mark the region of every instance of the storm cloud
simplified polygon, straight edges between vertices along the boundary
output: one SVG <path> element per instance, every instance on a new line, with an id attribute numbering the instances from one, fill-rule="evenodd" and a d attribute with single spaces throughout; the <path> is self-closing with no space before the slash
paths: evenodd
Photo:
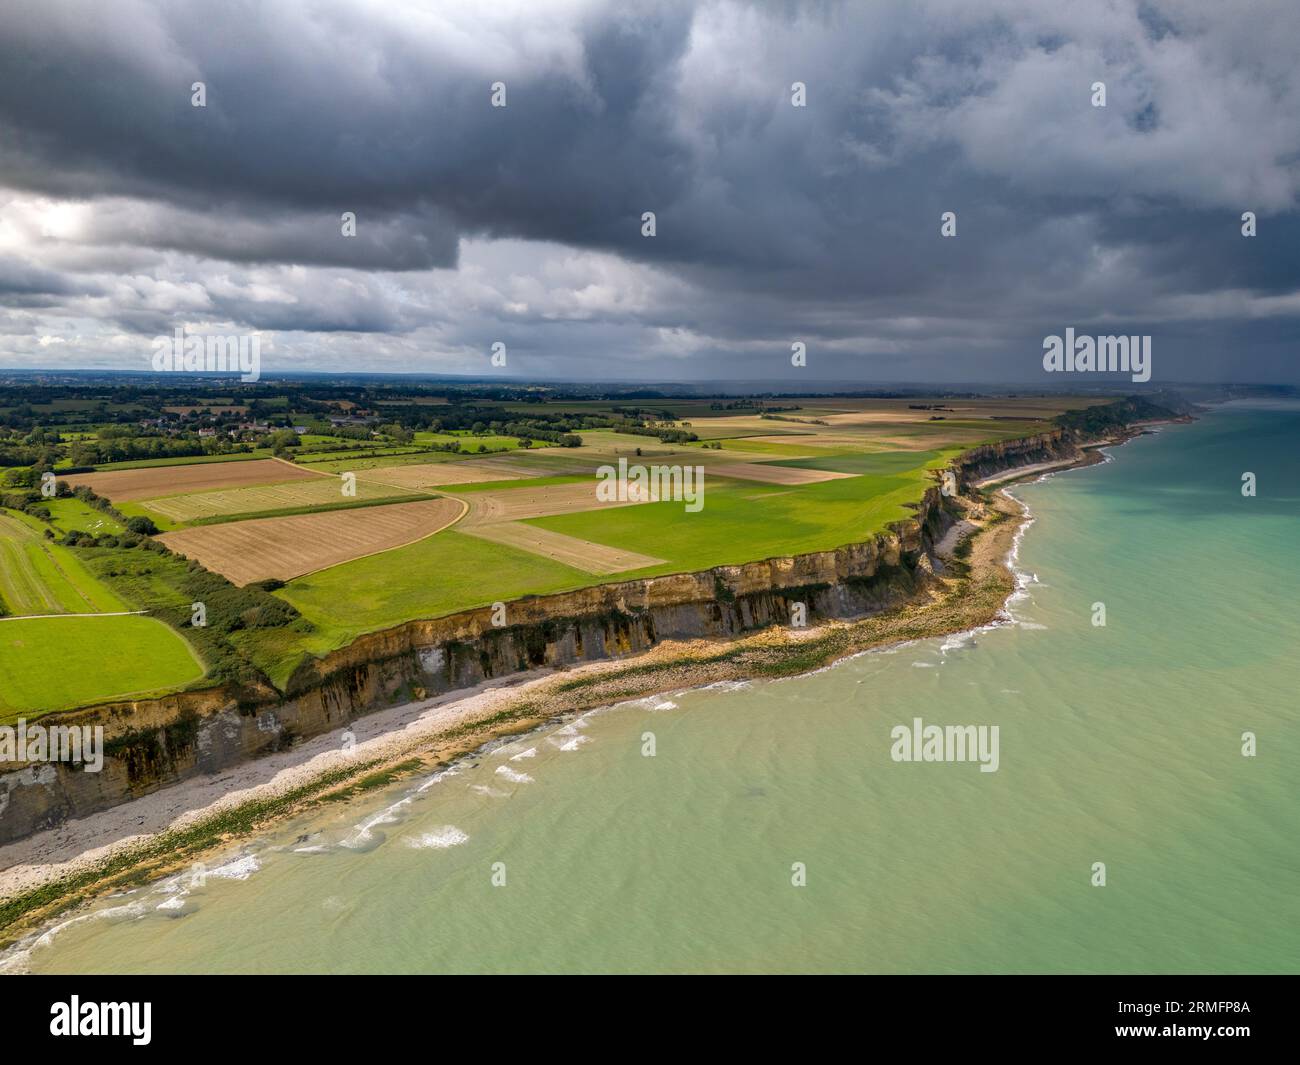
<path id="1" fill-rule="evenodd" d="M 1295 212 L 1300 153 L 1300 10 L 1288 3 L 1135 2 L 1059 5 L 1016 0 L 790 4 L 424 3 L 322 0 L 312 3 L 69 2 L 9 3 L 0 19 L 0 363 L 14 367 L 146 366 L 152 335 L 184 328 L 262 332 L 266 370 L 358 370 L 487 374 L 492 342 L 507 343 L 510 375 L 575 379 L 859 381 L 1048 382 L 1041 371 L 1041 338 L 1062 328 L 1154 336 L 1154 380 L 1299 380 L 1292 344 L 1300 302 L 1300 231 Z M 807 344 L 808 367 L 790 367 L 791 342 Z M 943 212 L 956 213 L 957 236 L 940 236 Z M 1258 236 L 1242 237 L 1244 211 L 1257 215 Z M 504 83 L 507 107 L 492 107 L 493 84 Z M 656 235 L 642 236 L 643 212 L 655 212 Z M 192 106 L 193 83 L 203 82 L 207 106 Z M 343 213 L 356 215 L 356 236 L 342 235 Z M 792 106 L 793 84 L 806 86 L 806 106 Z M 1094 106 L 1094 82 L 1105 83 L 1106 107 Z"/>

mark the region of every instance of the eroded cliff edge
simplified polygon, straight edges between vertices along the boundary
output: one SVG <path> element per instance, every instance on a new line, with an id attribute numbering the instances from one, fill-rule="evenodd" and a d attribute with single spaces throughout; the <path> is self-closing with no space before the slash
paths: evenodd
<path id="1" fill-rule="evenodd" d="M 98 774 L 60 763 L 30 766 L 0 775 L 0 843 L 9 842 L 200 774 L 212 774 L 331 730 L 379 709 L 542 667 L 558 667 L 636 654 L 667 640 L 730 637 L 789 622 L 795 604 L 803 604 L 809 621 L 868 617 L 916 597 L 932 573 L 931 549 L 954 521 L 953 510 L 937 484 L 924 493 L 914 516 L 863 542 L 828 551 L 597 586 L 561 594 L 523 598 L 507 604 L 507 625 L 493 626 L 491 607 L 407 623 L 369 635 L 296 671 L 282 694 L 273 688 L 225 686 L 184 692 L 157 699 L 114 702 L 47 716 L 41 725 L 101 725 L 105 733 L 105 760 Z M 1014 467 L 1079 459 L 1086 434 L 1068 428 L 968 450 L 949 469 L 958 492 L 987 475 Z"/>

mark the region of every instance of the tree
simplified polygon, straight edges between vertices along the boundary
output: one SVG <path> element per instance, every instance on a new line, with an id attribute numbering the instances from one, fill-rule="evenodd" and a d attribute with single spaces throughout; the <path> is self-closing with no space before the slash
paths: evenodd
<path id="1" fill-rule="evenodd" d="M 146 536 L 151 536 L 159 532 L 158 528 L 152 520 L 143 516 L 136 516 L 128 519 L 126 523 L 126 527 L 130 532 Z"/>

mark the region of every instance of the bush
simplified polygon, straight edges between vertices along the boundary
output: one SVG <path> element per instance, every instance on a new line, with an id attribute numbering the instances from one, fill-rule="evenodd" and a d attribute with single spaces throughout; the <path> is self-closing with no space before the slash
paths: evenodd
<path id="1" fill-rule="evenodd" d="M 131 532 L 144 536 L 152 536 L 159 532 L 158 528 L 152 520 L 143 516 L 136 516 L 128 519 L 125 524 L 127 529 Z"/>

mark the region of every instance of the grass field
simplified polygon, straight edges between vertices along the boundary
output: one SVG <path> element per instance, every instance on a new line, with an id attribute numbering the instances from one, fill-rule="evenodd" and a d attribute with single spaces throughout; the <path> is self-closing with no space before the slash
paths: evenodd
<path id="1" fill-rule="evenodd" d="M 795 487 L 730 481 L 710 481 L 706 470 L 704 504 L 698 513 L 687 512 L 681 502 L 661 502 L 597 512 L 590 511 L 527 519 L 527 524 L 622 549 L 665 558 L 669 563 L 656 571 L 675 572 L 829 549 L 865 540 L 912 513 L 906 504 L 916 502 L 925 489 L 935 483 L 925 469 L 943 464 L 946 452 L 932 453 L 929 461 L 904 473 L 863 475 Z"/>
<path id="2" fill-rule="evenodd" d="M 294 580 L 276 594 L 292 603 L 319 628 L 311 634 L 280 631 L 263 638 L 258 634 L 235 634 L 234 640 L 275 682 L 282 685 L 304 654 L 321 655 L 348 642 L 357 636 L 410 618 L 432 617 L 523 595 L 572 590 L 593 582 L 593 575 L 523 550 L 457 533 L 453 528 L 410 545 L 334 567 Z"/>
<path id="3" fill-rule="evenodd" d="M 121 616 L 77 616 L 0 620 L 0 723 L 11 723 L 17 718 L 115 698 L 141 696 L 178 689 L 201 678 L 204 668 L 184 640 L 160 621 L 140 615 Z"/>
<path id="4" fill-rule="evenodd" d="M 42 524 L 25 515 L 4 511 L 0 515 L 0 590 L 9 614 L 16 616 L 26 615 L 113 612 L 131 609 L 108 588 L 88 571 L 72 551 L 45 539 Z"/>
<path id="5" fill-rule="evenodd" d="M 95 467 L 96 471 L 110 472 L 163 467 L 175 467 L 181 465 L 201 465 L 213 463 L 236 462 L 271 458 L 271 448 L 257 448 L 250 452 L 186 457 L 181 459 L 167 458 L 132 460 L 101 464 Z"/>
<path id="6" fill-rule="evenodd" d="M 64 533 L 72 531 L 85 532 L 96 536 L 120 534 L 123 530 L 122 526 L 116 519 L 88 505 L 74 496 L 49 500 L 43 504 L 50 511 L 52 524 L 57 532 Z"/>
<path id="7" fill-rule="evenodd" d="M 358 472 L 367 470 L 402 466 L 412 464 L 449 463 L 484 457 L 453 453 L 409 449 L 400 451 L 385 451 L 375 454 L 359 451 L 336 453 L 337 457 L 329 457 L 330 453 L 310 457 L 310 461 L 304 460 L 302 464 L 307 469 L 320 472 L 335 473 L 350 471 Z"/>
<path id="8" fill-rule="evenodd" d="M 452 463 L 435 463 L 407 465 L 362 472 L 358 478 L 358 483 L 379 483 L 408 489 L 499 481 L 529 477 L 532 470 L 527 466 L 519 463 L 495 460 L 474 460 Z"/>

